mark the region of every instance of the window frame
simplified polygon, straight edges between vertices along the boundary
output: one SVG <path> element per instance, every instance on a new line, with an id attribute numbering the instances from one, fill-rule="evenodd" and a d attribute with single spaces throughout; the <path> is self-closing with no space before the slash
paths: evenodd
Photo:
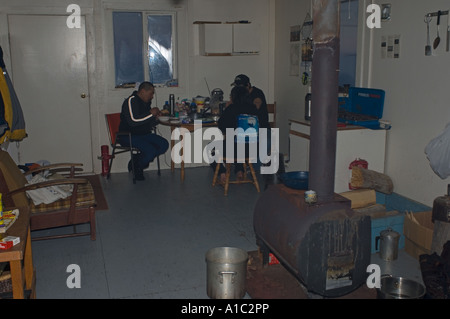
<path id="1" fill-rule="evenodd" d="M 149 44 L 148 23 L 148 15 L 157 16 L 161 16 L 168 15 L 172 16 L 172 40 L 171 38 L 172 46 L 172 61 L 173 69 L 172 80 L 178 79 L 178 66 L 177 33 L 177 11 L 171 11 L 167 10 L 165 11 L 143 11 L 142 20 L 143 18 L 143 32 L 145 48 L 145 52 L 143 52 L 144 64 L 144 78 L 146 81 L 150 81 L 149 74 L 150 76 L 149 56 L 149 52 L 148 48 Z M 155 87 L 169 87 L 165 84 L 157 83 L 153 83 Z"/>
<path id="2" fill-rule="evenodd" d="M 150 81 L 150 77 L 149 52 L 148 48 L 149 44 L 148 39 L 149 39 L 148 26 L 148 15 L 168 15 L 172 16 L 172 37 L 171 41 L 172 45 L 172 61 L 173 69 L 172 80 L 177 80 L 178 84 L 177 87 L 180 87 L 179 70 L 180 66 L 178 56 L 178 18 L 179 18 L 177 10 L 153 10 L 131 9 L 127 10 L 116 8 L 118 9 L 110 9 L 110 15 L 111 19 L 110 23 L 111 27 L 111 38 L 110 46 L 112 54 L 112 58 L 110 64 L 112 67 L 112 85 L 114 89 L 123 89 L 121 88 L 129 89 L 129 86 L 117 86 L 116 81 L 116 73 L 115 60 L 116 58 L 114 52 L 115 47 L 114 38 L 113 17 L 113 13 L 122 12 L 132 12 L 141 13 L 143 33 L 143 40 L 142 57 L 144 68 L 144 81 Z M 155 87 L 164 88 L 171 87 L 164 83 L 154 83 Z"/>

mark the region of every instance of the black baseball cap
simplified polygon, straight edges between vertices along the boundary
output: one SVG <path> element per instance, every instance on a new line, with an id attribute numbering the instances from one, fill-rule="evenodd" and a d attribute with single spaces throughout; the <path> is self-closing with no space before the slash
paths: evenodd
<path id="1" fill-rule="evenodd" d="M 235 76 L 234 82 L 230 85 L 233 86 L 247 86 L 250 82 L 250 81 L 249 77 L 243 74 L 242 74 Z"/>

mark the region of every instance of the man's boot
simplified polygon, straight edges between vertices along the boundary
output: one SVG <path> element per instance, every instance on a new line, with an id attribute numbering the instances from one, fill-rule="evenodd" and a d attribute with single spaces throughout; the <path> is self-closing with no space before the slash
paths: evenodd
<path id="1" fill-rule="evenodd" d="M 132 160 L 133 158 L 134 166 L 134 177 L 135 179 L 140 181 L 145 180 L 143 172 L 143 168 L 141 164 L 140 157 L 140 155 L 136 154 L 138 155 L 133 155 Z"/>

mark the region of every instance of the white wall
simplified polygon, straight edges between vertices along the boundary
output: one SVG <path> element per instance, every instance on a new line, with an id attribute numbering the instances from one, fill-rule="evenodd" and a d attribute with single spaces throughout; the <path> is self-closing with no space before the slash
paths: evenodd
<path id="1" fill-rule="evenodd" d="M 441 43 L 432 56 L 425 56 L 426 34 L 426 25 L 424 21 L 424 15 L 430 12 L 449 10 L 450 4 L 448 0 L 430 0 L 426 1 L 416 0 L 391 0 L 392 8 L 392 17 L 390 22 L 382 23 L 381 28 L 373 31 L 373 49 L 370 81 L 372 86 L 386 90 L 384 117 L 392 122 L 392 129 L 388 132 L 386 166 L 386 173 L 393 179 L 395 191 L 427 205 L 431 206 L 435 197 L 445 195 L 450 179 L 443 180 L 433 172 L 423 150 L 429 141 L 441 133 L 450 120 L 449 94 L 450 90 L 449 72 L 450 66 L 450 52 L 445 52 L 446 30 L 448 16 L 441 16 L 440 34 Z M 381 59 L 379 44 L 381 36 L 401 34 L 401 57 L 397 60 Z M 432 44 L 436 36 L 436 16 L 430 24 L 430 35 Z M 386 1 L 376 1 L 381 4 Z"/>
<path id="2" fill-rule="evenodd" d="M 288 119 L 304 119 L 304 112 L 305 96 L 307 92 L 307 86 L 304 86 L 301 81 L 301 76 L 290 76 L 290 27 L 302 24 L 308 11 L 312 17 L 310 1 L 304 0 L 299 1 L 295 0 L 280 0 L 276 2 L 276 16 L 275 71 L 275 84 L 274 89 L 277 106 L 277 122 L 280 132 L 280 152 L 288 155 Z"/>

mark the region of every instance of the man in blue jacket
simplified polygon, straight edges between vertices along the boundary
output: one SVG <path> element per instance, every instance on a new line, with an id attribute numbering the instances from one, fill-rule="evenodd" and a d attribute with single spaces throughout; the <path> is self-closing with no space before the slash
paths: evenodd
<path id="1" fill-rule="evenodd" d="M 120 131 L 130 132 L 132 136 L 132 145 L 140 150 L 140 154 L 133 156 L 135 171 L 135 176 L 136 180 L 144 180 L 143 170 L 148 167 L 150 163 L 158 156 L 165 153 L 168 149 L 169 145 L 168 141 L 159 135 L 153 133 L 153 129 L 158 123 L 158 118 L 161 114 L 159 108 L 155 107 L 151 107 L 151 103 L 154 96 L 155 89 L 152 83 L 148 82 L 142 82 L 136 91 L 123 102 L 121 114 L 121 122 L 119 128 Z M 120 143 L 125 146 L 129 146 L 128 137 L 121 136 Z M 128 165 L 128 170 L 131 171 L 131 159 Z"/>

